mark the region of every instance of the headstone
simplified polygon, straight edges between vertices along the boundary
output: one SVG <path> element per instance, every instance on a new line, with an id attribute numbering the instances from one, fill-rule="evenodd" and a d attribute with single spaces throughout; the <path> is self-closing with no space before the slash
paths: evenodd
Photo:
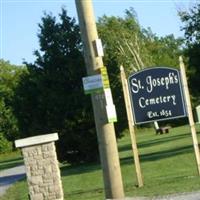
<path id="1" fill-rule="evenodd" d="M 200 105 L 196 107 L 197 121 L 199 124 L 200 122 Z"/>

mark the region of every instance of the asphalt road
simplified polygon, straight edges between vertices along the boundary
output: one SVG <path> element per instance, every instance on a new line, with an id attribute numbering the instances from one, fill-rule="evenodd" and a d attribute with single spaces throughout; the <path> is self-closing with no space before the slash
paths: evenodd
<path id="1" fill-rule="evenodd" d="M 0 171 L 0 196 L 2 196 L 11 185 L 21 179 L 25 177 L 25 167 L 26 166 L 22 165 L 20 166 L 19 166 L 5 170 Z"/>
<path id="2" fill-rule="evenodd" d="M 200 200 L 200 190 L 199 192 L 189 193 L 184 193 L 180 194 L 170 195 L 159 197 L 148 198 L 146 197 L 132 197 L 128 198 L 128 197 L 124 199 L 115 199 L 118 200 Z"/>

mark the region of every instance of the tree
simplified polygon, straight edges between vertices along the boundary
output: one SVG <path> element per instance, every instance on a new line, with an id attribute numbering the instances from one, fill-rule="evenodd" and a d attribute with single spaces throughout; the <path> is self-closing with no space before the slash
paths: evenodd
<path id="1" fill-rule="evenodd" d="M 186 47 L 185 52 L 185 56 L 188 57 L 188 68 L 187 70 L 189 74 L 189 86 L 191 90 L 194 100 L 195 105 L 196 105 L 200 104 L 200 87 L 196 87 L 200 85 L 200 78 L 199 80 L 200 74 L 200 69 L 199 65 L 200 61 L 200 5 L 199 3 L 196 5 L 188 11 L 181 11 L 180 10 L 179 15 L 184 25 L 183 24 L 182 30 L 184 31 L 185 37 L 185 43 Z"/>
<path id="2" fill-rule="evenodd" d="M 117 134 L 120 134 L 127 126 L 127 122 L 125 110 L 124 101 L 121 82 L 120 77 L 120 65 L 123 65 L 125 67 L 127 74 L 131 72 L 140 70 L 144 67 L 147 53 L 144 45 L 144 40 L 139 23 L 138 22 L 136 12 L 132 8 L 129 10 L 125 10 L 125 17 L 117 17 L 113 16 L 109 17 L 105 15 L 98 20 L 98 31 L 103 43 L 105 54 L 104 58 L 104 62 L 107 67 L 113 93 L 113 97 L 116 108 L 118 118 L 118 122 L 116 125 Z"/>
<path id="3" fill-rule="evenodd" d="M 146 50 L 144 47 L 144 42 L 140 26 L 137 20 L 136 14 L 134 10 L 130 9 L 131 10 L 126 10 L 125 17 L 116 17 L 114 16 L 108 17 L 105 15 L 98 20 L 98 29 L 104 43 L 105 47 L 105 58 L 106 62 L 112 62 L 114 61 L 121 64 L 125 66 L 129 69 L 131 68 L 135 71 L 142 69 L 144 65 L 146 54 Z"/>
<path id="4" fill-rule="evenodd" d="M 177 68 L 179 68 L 179 63 L 178 58 L 180 54 L 181 56 L 182 50 L 183 38 L 175 38 L 173 34 L 165 36 L 166 37 L 158 37 L 155 35 L 151 34 L 151 30 L 145 30 L 144 28 L 143 33 L 145 34 L 146 40 L 146 48 L 148 51 L 149 56 L 149 60 L 147 62 L 149 67 L 150 66 L 167 66 Z"/>
<path id="5" fill-rule="evenodd" d="M 11 150 L 12 144 L 10 148 L 9 142 L 14 144 L 14 140 L 18 138 L 19 136 L 18 123 L 17 119 L 14 114 L 13 109 L 13 103 L 14 93 L 15 89 L 19 83 L 19 79 L 20 75 L 24 72 L 25 69 L 19 66 L 15 66 L 10 64 L 9 62 L 5 62 L 4 60 L 0 60 L 0 136 L 2 141 L 0 145 L 0 150 L 1 152 L 5 152 L 7 148 L 7 150 Z"/>
<path id="6" fill-rule="evenodd" d="M 29 136 L 54 132 L 59 132 L 59 139 L 57 147 L 59 159 L 71 162 L 77 162 L 92 161 L 98 158 L 98 148 L 90 100 L 89 96 L 84 95 L 82 84 L 82 77 L 86 75 L 82 53 L 82 45 L 80 37 L 79 28 L 73 18 L 68 17 L 65 9 L 64 8 L 59 16 L 59 21 L 51 14 L 45 14 L 40 23 L 38 36 L 39 40 L 40 50 L 35 51 L 36 61 L 33 63 L 26 63 L 29 72 L 21 77 L 21 83 L 16 92 L 15 112 L 18 117 L 20 130 L 24 136 Z"/>
<path id="7" fill-rule="evenodd" d="M 127 127 L 126 123 L 127 121 L 126 117 L 121 83 L 120 76 L 120 65 L 124 66 L 127 76 L 131 73 L 136 72 L 146 67 L 159 66 L 165 66 L 178 67 L 178 57 L 181 51 L 182 39 L 177 39 L 172 35 L 161 37 L 156 36 L 156 34 L 152 33 L 150 28 L 146 29 L 142 28 L 138 22 L 137 15 L 133 8 L 129 8 L 131 9 L 125 11 L 125 17 L 119 17 L 113 16 L 109 17 L 105 15 L 98 20 L 98 30 L 102 39 L 105 52 L 104 60 L 107 67 L 109 73 L 114 100 L 118 116 L 117 130 L 120 132 Z"/>

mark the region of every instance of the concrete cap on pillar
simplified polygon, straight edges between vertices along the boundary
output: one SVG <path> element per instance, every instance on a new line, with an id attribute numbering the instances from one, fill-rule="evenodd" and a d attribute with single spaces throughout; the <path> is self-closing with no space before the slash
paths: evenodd
<path id="1" fill-rule="evenodd" d="M 50 133 L 52 134 L 47 134 L 38 136 L 30 137 L 22 139 L 16 140 L 15 143 L 16 148 L 20 147 L 24 147 L 29 146 L 40 144 L 52 142 L 58 140 L 58 134 L 56 133 Z"/>

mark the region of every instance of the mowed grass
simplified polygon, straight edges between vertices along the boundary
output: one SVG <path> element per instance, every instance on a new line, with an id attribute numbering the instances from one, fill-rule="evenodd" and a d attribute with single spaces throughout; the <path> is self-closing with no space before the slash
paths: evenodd
<path id="1" fill-rule="evenodd" d="M 23 160 L 21 159 L 23 159 L 20 153 L 20 151 L 14 151 L 16 152 L 8 153 L 0 154 L 0 171 L 3 170 L 17 166 L 21 165 L 23 164 Z"/>
<path id="2" fill-rule="evenodd" d="M 140 157 L 142 172 L 144 180 L 144 187 L 140 188 L 137 187 L 137 181 L 136 177 L 132 151 L 130 137 L 127 130 L 124 137 L 119 140 L 118 143 L 123 181 L 126 196 L 132 197 L 139 196 L 159 196 L 167 194 L 187 192 L 200 190 L 200 176 L 198 176 L 191 135 L 189 126 L 183 126 L 170 129 L 169 134 L 156 135 L 154 129 L 136 129 L 137 141 Z M 104 194 L 102 175 L 100 164 L 83 164 L 75 166 L 65 165 L 61 167 L 63 188 L 64 188 L 65 199 L 74 200 L 100 200 L 105 199 Z M 14 185 L 1 200 L 28 200 L 28 191 L 25 179 L 24 180 Z M 198 124 L 197 129 L 200 140 L 200 127 Z"/>

